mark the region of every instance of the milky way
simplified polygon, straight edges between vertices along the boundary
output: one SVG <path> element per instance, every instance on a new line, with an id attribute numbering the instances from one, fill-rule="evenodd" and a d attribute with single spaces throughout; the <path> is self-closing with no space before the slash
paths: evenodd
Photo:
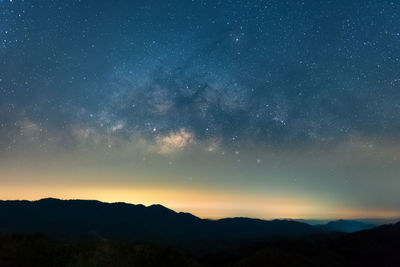
<path id="1" fill-rule="evenodd" d="M 233 194 L 244 184 L 249 184 L 249 194 L 264 195 L 254 188 L 275 188 L 277 192 L 284 192 L 288 184 L 292 186 L 287 194 L 317 195 L 313 200 L 324 198 L 335 204 L 335 194 L 353 207 L 398 210 L 400 148 L 397 144 L 400 136 L 400 3 L 392 1 L 156 1 L 54 0 L 50 1 L 0 1 L 0 158 L 8 165 L 24 158 L 44 157 L 64 161 L 65 153 L 77 153 L 101 165 L 103 161 L 128 172 L 133 161 L 150 181 L 157 175 L 152 169 L 175 178 L 154 179 L 161 183 L 169 183 L 184 175 L 193 185 L 198 180 L 210 187 L 234 187 Z M 205 162 L 211 172 L 205 173 L 195 163 L 222 157 L 221 167 Z M 226 171 L 238 165 L 245 172 L 237 177 Z M 123 180 L 113 174 L 109 182 Z M 377 196 L 389 192 L 382 200 Z M 99 154 L 109 155 L 101 160 Z"/>

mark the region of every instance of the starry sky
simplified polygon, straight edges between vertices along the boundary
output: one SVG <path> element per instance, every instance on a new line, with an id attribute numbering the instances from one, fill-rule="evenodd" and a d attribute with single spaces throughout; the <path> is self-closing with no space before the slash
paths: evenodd
<path id="1" fill-rule="evenodd" d="M 400 218 L 400 2 L 380 0 L 326 0 L 290 1 L 266 0 L 137 0 L 133 1 L 85 0 L 0 0 L 0 199 L 38 199 L 43 197 L 78 198 L 148 204 L 159 203 L 179 211 L 186 211 L 205 218 L 240 216 L 266 218 Z"/>

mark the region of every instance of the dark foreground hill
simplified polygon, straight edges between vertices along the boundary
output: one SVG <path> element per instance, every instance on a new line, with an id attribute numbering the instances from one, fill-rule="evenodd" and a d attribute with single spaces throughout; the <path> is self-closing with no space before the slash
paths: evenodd
<path id="1" fill-rule="evenodd" d="M 328 235 L 311 238 L 291 239 L 287 239 L 268 241 L 225 253 L 217 253 L 203 258 L 204 262 L 209 266 L 272 266 L 353 266 L 374 267 L 378 266 L 393 267 L 400 266 L 400 222 L 393 225 L 383 225 L 370 230 L 366 230 L 348 234 L 338 235 Z"/>
<path id="2" fill-rule="evenodd" d="M 279 239 L 259 241 L 241 248 L 216 253 L 202 254 L 184 253 L 175 248 L 159 246 L 138 244 L 130 242 L 103 240 L 71 242 L 62 242 L 53 240 L 38 234 L 34 235 L 0 235 L 0 266 L 5 267 L 83 267 L 87 266 L 108 267 L 149 267 L 153 266 L 200 267 L 212 267 L 245 266 L 249 267 L 270 266 L 375 266 L 396 267 L 400 265 L 400 223 L 397 223 L 355 233 L 340 235 L 330 235 L 292 239 Z"/>
<path id="3" fill-rule="evenodd" d="M 288 220 L 280 220 L 268 221 L 244 218 L 234 218 L 218 220 L 204 220 L 187 213 L 177 213 L 160 205 L 148 206 L 117 203 L 110 204 L 97 201 L 75 200 L 44 199 L 39 201 L 0 201 L 0 233 L 40 233 L 58 240 L 69 241 L 99 239 L 116 240 L 163 245 L 171 245 L 186 248 L 194 248 L 193 244 L 197 244 L 198 248 L 210 249 L 209 242 L 213 243 L 215 248 L 217 242 L 221 247 L 235 243 L 258 239 L 289 237 L 302 237 L 327 232 L 324 227 L 314 227 L 307 224 Z"/>

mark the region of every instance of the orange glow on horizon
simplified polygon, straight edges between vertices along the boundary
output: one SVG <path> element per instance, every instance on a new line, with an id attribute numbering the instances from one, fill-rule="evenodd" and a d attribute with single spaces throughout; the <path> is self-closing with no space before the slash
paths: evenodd
<path id="1" fill-rule="evenodd" d="M 147 205 L 161 204 L 178 212 L 189 212 L 201 218 L 217 219 L 227 217 L 250 217 L 264 219 L 280 219 L 285 218 L 302 219 L 332 219 L 379 218 L 400 218 L 400 212 L 393 210 L 372 210 L 326 206 L 313 204 L 308 201 L 284 197 L 270 197 L 222 193 L 217 191 L 185 188 L 140 186 L 136 187 L 88 186 L 61 185 L 37 186 L 30 185 L 25 187 L 14 185 L 5 185 L 0 190 L 0 195 L 2 200 L 37 200 L 48 197 L 64 199 L 88 199 L 106 202 L 122 202 Z"/>

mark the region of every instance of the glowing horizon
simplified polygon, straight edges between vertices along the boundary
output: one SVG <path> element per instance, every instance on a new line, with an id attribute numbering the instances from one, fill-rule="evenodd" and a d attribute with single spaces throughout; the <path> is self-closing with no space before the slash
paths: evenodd
<path id="1" fill-rule="evenodd" d="M 15 0 L 0 2 L 0 199 L 38 199 L 44 197 L 79 198 L 147 204 L 160 203 L 174 210 L 191 212 L 201 217 L 220 218 L 230 216 L 269 218 L 372 218 L 400 217 L 400 75 L 399 17 L 400 4 L 384 1 L 361 3 L 350 1 L 269 1 L 265 5 L 260 1 L 111 1 L 106 0 L 56 1 Z"/>
<path id="2" fill-rule="evenodd" d="M 26 189 L 18 185 L 7 185 L 2 188 L 1 200 L 24 200 L 35 201 L 47 198 L 54 198 L 66 200 L 78 199 L 85 200 L 95 200 L 108 203 L 122 202 L 136 205 L 141 204 L 147 206 L 159 204 L 178 212 L 187 212 L 204 219 L 218 219 L 232 217 L 245 217 L 263 219 L 317 219 L 324 220 L 347 219 L 395 219 L 400 218 L 400 211 L 394 209 L 390 210 L 360 208 L 354 207 L 338 206 L 333 203 L 316 205 L 314 201 L 302 199 L 277 196 L 273 197 L 251 196 L 251 194 L 227 193 L 222 193 L 208 189 L 196 189 L 171 187 L 157 188 L 142 186 L 126 186 L 118 187 L 105 185 L 94 188 L 90 185 L 80 186 L 73 186 L 58 185 L 42 186 L 26 185 Z"/>

